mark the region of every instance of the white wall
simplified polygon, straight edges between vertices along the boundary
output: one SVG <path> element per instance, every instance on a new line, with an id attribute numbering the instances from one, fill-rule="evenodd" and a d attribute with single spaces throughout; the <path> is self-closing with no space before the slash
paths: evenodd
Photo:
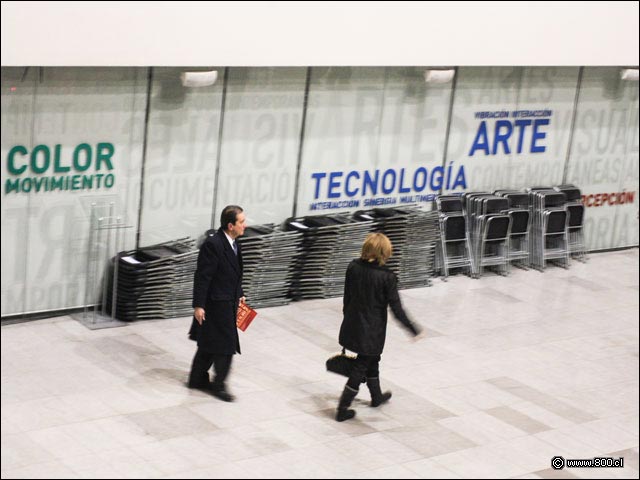
<path id="1" fill-rule="evenodd" d="M 638 1 L 597 2 L 391 2 L 9 2 L 1 3 L 1 57 L 3 66 L 167 66 L 190 65 L 259 66 L 312 66 L 490 65 L 638 65 Z"/>

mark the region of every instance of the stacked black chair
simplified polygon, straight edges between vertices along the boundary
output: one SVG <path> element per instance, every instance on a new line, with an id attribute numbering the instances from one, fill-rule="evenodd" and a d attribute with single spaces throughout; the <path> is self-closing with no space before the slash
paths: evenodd
<path id="1" fill-rule="evenodd" d="M 439 247 L 436 255 L 438 268 L 441 272 L 445 281 L 449 275 L 449 268 L 460 268 L 467 269 L 469 273 L 473 272 L 468 233 L 461 196 L 445 195 L 439 195 L 435 201 L 435 210 L 438 214 L 439 230 Z"/>
<path id="2" fill-rule="evenodd" d="M 284 231 L 272 224 L 246 227 L 243 237 L 237 238 L 242 248 L 243 266 L 243 289 L 249 305 L 254 308 L 259 308 L 284 305 L 290 302 L 289 293 L 294 275 L 294 270 L 302 249 L 302 233 L 294 231 Z"/>
<path id="3" fill-rule="evenodd" d="M 288 218 L 283 225 L 283 230 L 302 233 L 301 253 L 296 263 L 295 270 L 291 285 L 290 296 L 295 299 L 316 298 L 329 298 L 343 295 L 346 269 L 350 261 L 360 256 L 362 245 L 367 234 L 371 231 L 372 221 L 358 221 L 345 214 L 326 215 Z"/>
<path id="4" fill-rule="evenodd" d="M 425 212 L 414 206 L 408 206 L 400 208 L 377 208 L 356 212 L 353 217 L 358 220 L 374 221 L 374 231 L 383 233 L 389 238 L 393 246 L 393 254 L 386 265 L 397 275 L 399 288 L 411 288 L 422 287 L 431 285 L 431 279 L 435 273 L 435 256 L 439 235 L 438 217 L 436 212 Z"/>
<path id="5" fill-rule="evenodd" d="M 512 190 L 499 190 L 494 192 L 494 194 L 508 199 L 509 203 L 508 213 L 511 219 L 511 226 L 509 238 L 509 261 L 520 268 L 527 269 L 530 265 L 530 249 L 529 245 L 530 231 L 530 223 L 531 213 L 529 207 L 529 194 L 520 191 Z"/>
<path id="6" fill-rule="evenodd" d="M 433 211 L 426 212 L 414 206 L 395 208 L 375 208 L 350 214 L 337 214 L 289 218 L 280 226 L 270 224 L 248 227 L 239 241 L 242 247 L 244 264 L 243 286 L 250 305 L 259 308 L 287 304 L 291 299 L 336 297 L 343 294 L 345 273 L 349 262 L 360 256 L 362 244 L 367 234 L 373 231 L 383 232 L 391 239 L 394 249 L 387 266 L 397 274 L 400 288 L 429 286 L 438 268 L 446 280 L 451 268 L 466 268 L 477 279 L 486 267 L 499 267 L 499 273 L 507 274 L 510 261 L 543 270 L 548 261 L 556 261 L 568 268 L 570 256 L 585 259 L 583 234 L 584 212 L 580 190 L 572 184 L 553 187 L 533 187 L 524 192 L 509 190 L 490 192 L 467 192 L 460 196 L 444 195 L 437 197 Z M 120 320 L 158 319 L 192 315 L 193 278 L 198 254 L 194 239 L 184 238 L 117 254 L 109 274 L 105 311 Z"/>
<path id="7" fill-rule="evenodd" d="M 531 251 L 530 258 L 533 267 L 541 271 L 545 269 L 547 261 L 551 260 L 565 268 L 569 267 L 569 253 L 567 229 L 568 217 L 566 206 L 566 195 L 551 188 L 536 187 L 529 190 L 532 218 L 530 247 Z"/>
<path id="8" fill-rule="evenodd" d="M 586 250 L 584 242 L 584 236 L 583 231 L 585 208 L 582 202 L 581 190 L 573 184 L 565 184 L 554 187 L 554 190 L 564 193 L 567 199 L 566 207 L 568 215 L 567 231 L 568 239 L 568 247 L 570 256 L 582 262 L 586 262 Z"/>
<path id="9" fill-rule="evenodd" d="M 406 243 L 401 256 L 398 260 L 398 276 L 400 288 L 412 288 L 430 286 L 431 280 L 435 275 L 435 260 L 438 241 L 440 231 L 437 212 L 433 211 L 426 212 L 417 208 L 408 207 L 407 228 L 405 238 Z"/>
<path id="10" fill-rule="evenodd" d="M 509 238 L 511 219 L 508 214 L 509 202 L 506 198 L 487 192 L 465 192 L 462 196 L 464 212 L 468 228 L 468 234 L 471 253 L 472 267 L 472 276 L 477 279 L 482 275 L 485 267 L 496 266 L 500 274 L 507 275 L 509 271 Z"/>
<path id="11" fill-rule="evenodd" d="M 193 276 L 196 266 L 198 251 L 195 247 L 195 240 L 185 238 L 121 253 L 115 257 L 110 270 L 109 286 L 105 311 L 112 313 L 115 302 L 115 318 L 125 321 L 131 321 L 141 319 L 162 319 L 192 315 Z M 116 277 L 116 290 L 114 303 L 113 276 Z"/>
<path id="12" fill-rule="evenodd" d="M 463 212 L 466 224 L 466 232 L 470 253 L 471 270 L 470 275 L 473 278 L 477 278 L 478 267 L 477 262 L 477 255 L 476 248 L 478 241 L 476 237 L 477 233 L 475 227 L 476 214 L 474 211 L 473 199 L 480 197 L 489 197 L 493 195 L 489 192 L 485 191 L 472 191 L 468 192 L 464 192 L 461 196 L 463 208 Z"/>
<path id="13" fill-rule="evenodd" d="M 475 274 L 476 278 L 482 276 L 485 267 L 496 266 L 500 274 L 507 275 L 509 271 L 509 239 L 511 224 L 511 218 L 508 213 L 509 207 L 508 199 L 489 194 L 481 194 L 468 197 L 467 210 L 468 218 L 472 233 L 472 249 L 476 270 Z"/>

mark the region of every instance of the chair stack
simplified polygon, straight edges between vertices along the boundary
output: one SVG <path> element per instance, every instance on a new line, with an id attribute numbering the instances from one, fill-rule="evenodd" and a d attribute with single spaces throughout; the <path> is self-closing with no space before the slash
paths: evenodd
<path id="1" fill-rule="evenodd" d="M 249 305 L 253 308 L 260 308 L 283 305 L 290 302 L 288 296 L 294 275 L 295 267 L 302 250 L 302 233 L 294 231 L 284 231 L 272 224 L 246 227 L 243 237 L 237 238 L 242 248 L 243 268 L 243 289 Z"/>
<path id="2" fill-rule="evenodd" d="M 295 299 L 318 298 L 329 298 L 343 295 L 346 269 L 351 260 L 359 257 L 363 242 L 367 234 L 371 231 L 372 221 L 357 221 L 344 214 L 326 215 L 288 218 L 283 225 L 283 230 L 298 232 L 303 235 L 302 244 L 302 252 L 296 263 L 295 272 L 291 286 L 290 296 Z"/>
<path id="3" fill-rule="evenodd" d="M 471 274 L 473 270 L 471 261 L 469 239 L 463 208 L 462 197 L 455 195 L 439 195 L 435 200 L 435 210 L 438 216 L 439 230 L 439 245 L 436 256 L 437 260 L 436 262 L 437 268 L 441 273 L 445 282 L 449 275 L 449 270 L 453 268 L 462 268 L 467 270 Z"/>
<path id="4" fill-rule="evenodd" d="M 530 252 L 530 258 L 533 267 L 541 271 L 545 269 L 547 261 L 551 260 L 565 268 L 569 267 L 569 251 L 567 230 L 568 218 L 566 206 L 566 194 L 547 187 L 536 187 L 528 189 L 529 193 L 532 214 Z"/>
<path id="5" fill-rule="evenodd" d="M 193 276 L 195 272 L 198 252 L 195 248 L 195 241 L 189 238 L 185 238 L 121 253 L 115 257 L 108 280 L 109 284 L 105 311 L 112 313 L 115 302 L 115 318 L 125 321 L 132 321 L 142 319 L 163 319 L 192 315 Z M 115 301 L 113 289 L 114 279 L 116 284 Z"/>
<path id="6" fill-rule="evenodd" d="M 567 199 L 566 207 L 568 215 L 567 229 L 568 245 L 570 256 L 582 262 L 586 262 L 586 250 L 584 242 L 583 228 L 585 208 L 582 202 L 581 190 L 573 184 L 565 184 L 554 187 L 554 190 L 564 193 Z"/>
<path id="7" fill-rule="evenodd" d="M 511 227 L 509 237 L 509 263 L 526 270 L 530 265 L 530 249 L 529 245 L 531 216 L 529 206 L 529 195 L 524 192 L 513 190 L 498 190 L 493 193 L 508 199 L 509 203 L 508 213 L 511 219 Z"/>
<path id="8" fill-rule="evenodd" d="M 393 254 L 386 265 L 398 276 L 398 288 L 411 288 L 422 287 L 431 285 L 431 279 L 434 275 L 436 262 L 435 257 L 440 232 L 437 212 L 426 212 L 415 207 L 409 206 L 401 208 L 377 208 L 370 210 L 356 212 L 353 217 L 359 220 L 369 220 L 374 221 L 374 230 L 385 234 L 391 240 L 393 247 Z"/>
<path id="9" fill-rule="evenodd" d="M 482 276 L 485 267 L 497 267 L 498 273 L 502 275 L 507 275 L 509 271 L 509 238 L 511 223 L 511 219 L 508 213 L 509 207 L 509 200 L 490 193 L 476 192 L 463 193 L 463 204 L 469 230 L 470 246 L 472 254 L 472 266 L 474 279 Z"/>
<path id="10" fill-rule="evenodd" d="M 444 195 L 437 196 L 433 211 L 426 212 L 414 206 L 365 210 L 351 214 L 337 214 L 289 218 L 281 225 L 268 224 L 248 227 L 238 241 L 242 247 L 244 267 L 243 287 L 249 303 L 254 309 L 287 304 L 291 299 L 328 298 L 343 295 L 346 268 L 353 259 L 358 258 L 366 235 L 373 231 L 385 233 L 393 243 L 393 254 L 386 265 L 397 274 L 399 289 L 429 286 L 437 268 L 446 279 L 453 268 L 466 268 L 474 278 L 481 277 L 486 267 L 497 267 L 499 274 L 508 274 L 511 262 L 526 269 L 527 265 L 543 271 L 549 260 L 568 268 L 570 257 L 585 260 L 585 249 L 583 233 L 584 213 L 580 190 L 572 184 L 553 187 L 533 187 L 524 192 L 512 190 L 500 190 L 493 192 L 466 192 L 460 196 Z M 107 293 L 103 299 L 103 310 L 120 320 L 157 319 L 189 316 L 192 312 L 193 278 L 197 263 L 198 249 L 189 237 L 117 254 L 109 271 Z"/>

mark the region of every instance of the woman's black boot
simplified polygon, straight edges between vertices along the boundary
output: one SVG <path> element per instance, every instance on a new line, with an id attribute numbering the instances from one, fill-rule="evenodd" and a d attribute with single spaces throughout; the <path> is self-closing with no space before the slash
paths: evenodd
<path id="1" fill-rule="evenodd" d="M 346 384 L 340 398 L 339 403 L 337 410 L 336 417 L 336 421 L 341 422 L 350 419 L 354 417 L 356 412 L 352 409 L 347 408 L 351 405 L 353 399 L 357 396 L 358 390 L 353 389 Z"/>
<path id="2" fill-rule="evenodd" d="M 367 385 L 369 389 L 371 396 L 371 407 L 377 407 L 387 402 L 393 394 L 389 391 L 382 393 L 380 385 L 379 377 L 368 377 L 367 380 Z"/>

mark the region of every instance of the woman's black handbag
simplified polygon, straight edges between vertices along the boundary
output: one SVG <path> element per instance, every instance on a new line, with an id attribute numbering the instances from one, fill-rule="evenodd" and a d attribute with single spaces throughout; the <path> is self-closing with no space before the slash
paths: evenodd
<path id="1" fill-rule="evenodd" d="M 347 377 L 350 377 L 352 371 L 357 357 L 352 355 L 345 354 L 345 348 L 342 348 L 341 353 L 335 355 L 329 358 L 326 362 L 326 369 L 331 372 Z M 366 377 L 361 378 L 361 383 L 366 383 Z"/>
<path id="2" fill-rule="evenodd" d="M 355 363 L 356 357 L 351 355 L 346 355 L 344 347 L 341 353 L 335 355 L 329 358 L 326 362 L 326 369 L 331 372 L 347 377 L 349 377 Z"/>

